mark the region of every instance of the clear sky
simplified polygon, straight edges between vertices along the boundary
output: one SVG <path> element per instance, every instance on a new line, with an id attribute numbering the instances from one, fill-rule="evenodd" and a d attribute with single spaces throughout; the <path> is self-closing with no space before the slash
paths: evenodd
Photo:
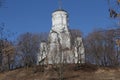
<path id="1" fill-rule="evenodd" d="M 36 33 L 45 32 L 49 32 L 51 28 L 51 15 L 54 10 L 58 9 L 58 0 L 6 0 L 6 2 L 2 8 L 0 8 L 0 23 L 4 22 L 6 24 L 6 28 L 9 30 L 13 32 L 17 32 L 17 34 L 20 34 L 26 32 L 38 32 Z M 108 5 L 106 0 L 62 0 L 62 8 L 68 12 L 69 14 L 69 24 L 71 29 L 80 29 L 85 35 L 92 31 L 93 29 L 100 28 L 105 28 L 105 29 L 111 25 L 112 23 L 111 19 L 109 17 L 108 9 Z"/>

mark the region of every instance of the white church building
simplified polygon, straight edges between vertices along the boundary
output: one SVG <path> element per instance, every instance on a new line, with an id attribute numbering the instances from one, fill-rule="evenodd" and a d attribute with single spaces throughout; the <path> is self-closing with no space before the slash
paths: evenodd
<path id="1" fill-rule="evenodd" d="M 62 9 L 57 9 L 59 10 L 55 10 L 52 14 L 52 27 L 49 34 L 48 40 L 46 43 L 45 41 L 41 42 L 40 47 L 40 52 L 37 57 L 38 61 L 38 64 L 42 62 L 46 63 L 44 64 L 48 64 L 61 63 L 59 62 L 66 63 L 85 63 L 85 52 L 83 43 L 82 38 L 83 37 L 76 37 L 75 41 L 74 42 L 74 43 L 71 42 L 71 34 L 69 30 L 68 22 L 69 18 L 68 20 L 68 15 L 67 11 L 66 11 Z M 72 45 L 73 43 L 75 45 Z"/>

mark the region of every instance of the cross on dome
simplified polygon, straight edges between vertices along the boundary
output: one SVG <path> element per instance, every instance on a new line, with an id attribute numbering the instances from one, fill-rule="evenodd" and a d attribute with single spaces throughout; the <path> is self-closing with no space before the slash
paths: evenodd
<path id="1" fill-rule="evenodd" d="M 62 0 L 58 0 L 59 5 L 59 9 L 62 9 Z"/>

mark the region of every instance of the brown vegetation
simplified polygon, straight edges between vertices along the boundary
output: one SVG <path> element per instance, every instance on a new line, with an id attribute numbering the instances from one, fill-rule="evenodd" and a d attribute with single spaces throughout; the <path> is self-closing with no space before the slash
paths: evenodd
<path id="1" fill-rule="evenodd" d="M 64 80 L 120 80 L 120 68 L 116 68 L 100 67 L 98 68 L 97 66 L 93 65 L 83 65 L 78 69 L 74 69 L 76 68 L 75 66 L 77 65 L 69 64 L 67 66 L 66 64 L 65 70 L 63 76 L 64 74 Z M 41 72 L 40 69 L 41 67 L 39 66 L 37 66 L 34 68 L 30 68 L 26 69 L 26 68 L 17 69 L 12 71 L 1 73 L 0 74 L 0 80 L 58 80 L 58 76 L 55 70 L 52 68 L 47 69 L 46 67 L 45 72 Z M 37 71 L 35 73 L 35 68 L 36 68 Z"/>

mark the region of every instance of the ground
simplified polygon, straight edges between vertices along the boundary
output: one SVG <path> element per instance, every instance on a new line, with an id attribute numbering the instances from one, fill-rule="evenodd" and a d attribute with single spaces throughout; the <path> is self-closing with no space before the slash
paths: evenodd
<path id="1" fill-rule="evenodd" d="M 92 66 L 76 67 L 76 65 L 65 65 L 64 70 L 64 72 L 63 77 L 64 75 L 64 80 L 120 80 L 120 68 L 114 68 L 102 67 Z M 47 68 L 46 68 L 44 72 L 41 71 L 41 67 L 39 66 L 35 66 L 37 67 L 26 68 L 22 68 L 14 70 L 4 72 L 0 73 L 0 80 L 58 80 L 58 75 L 55 69 Z"/>

